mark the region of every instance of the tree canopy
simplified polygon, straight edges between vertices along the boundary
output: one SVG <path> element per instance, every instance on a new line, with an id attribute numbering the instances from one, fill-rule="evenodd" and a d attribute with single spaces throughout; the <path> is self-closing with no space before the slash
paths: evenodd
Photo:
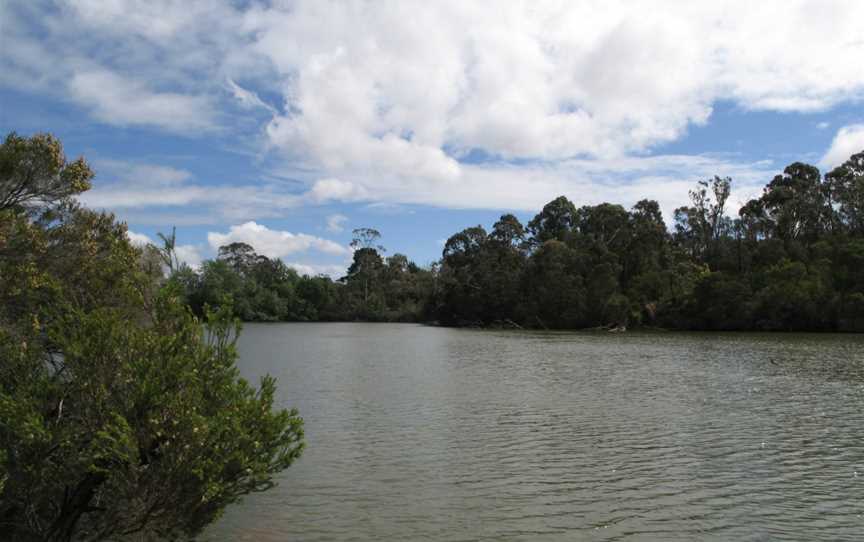
<path id="1" fill-rule="evenodd" d="M 864 238 L 861 221 L 864 211 L 864 152 L 823 176 L 814 166 L 794 162 L 767 184 L 762 195 L 744 204 L 735 218 L 726 212 L 733 179 L 716 177 L 699 181 L 689 193 L 690 204 L 674 210 L 674 226 L 668 230 L 657 202 L 643 199 L 629 210 L 610 203 L 578 207 L 563 195 L 550 202 L 523 228 L 516 217 L 505 214 L 488 235 L 483 226 L 470 227 L 449 237 L 444 248 L 432 302 L 434 318 L 451 325 L 512 325 L 569 329 L 597 327 L 654 326 L 676 329 L 797 330 L 864 330 Z"/>

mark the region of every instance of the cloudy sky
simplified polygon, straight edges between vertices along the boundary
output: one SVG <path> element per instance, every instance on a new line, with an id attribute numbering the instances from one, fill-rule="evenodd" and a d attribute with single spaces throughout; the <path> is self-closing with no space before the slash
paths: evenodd
<path id="1" fill-rule="evenodd" d="M 139 241 L 176 226 L 183 256 L 192 263 L 214 255 L 217 246 L 239 239 L 308 273 L 340 273 L 345 267 L 353 227 L 379 228 L 389 253 L 403 252 L 423 265 L 439 257 L 442 239 L 469 225 L 490 225 L 503 212 L 512 212 L 526 221 L 548 201 L 563 193 L 579 205 L 611 201 L 629 206 L 644 197 L 659 200 L 667 218 L 697 180 L 717 174 L 734 178 L 733 205 L 746 201 L 787 164 L 800 159 L 829 169 L 864 146 L 864 1 L 646 1 L 470 2 L 465 0 L 349 2 L 305 1 L 261 2 L 81 0 L 75 1 L 6 0 L 0 3 L 0 130 L 29 134 L 47 130 L 61 138 L 70 157 L 85 155 L 99 173 L 85 203 L 117 213 Z"/>

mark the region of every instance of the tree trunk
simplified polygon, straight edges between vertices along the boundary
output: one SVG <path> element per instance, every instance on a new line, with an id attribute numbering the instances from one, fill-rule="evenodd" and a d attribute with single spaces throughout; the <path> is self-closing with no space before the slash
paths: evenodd
<path id="1" fill-rule="evenodd" d="M 78 522 L 82 515 L 88 511 L 89 505 L 98 488 L 105 481 L 106 475 L 101 474 L 88 474 L 75 488 L 71 495 L 65 497 L 60 513 L 47 532 L 46 539 L 67 542 L 73 539 Z"/>

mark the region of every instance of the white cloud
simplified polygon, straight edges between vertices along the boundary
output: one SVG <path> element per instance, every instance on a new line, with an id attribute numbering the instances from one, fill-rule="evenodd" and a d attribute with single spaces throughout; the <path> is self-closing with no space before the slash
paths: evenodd
<path id="1" fill-rule="evenodd" d="M 287 262 L 286 266 L 293 268 L 301 275 L 315 276 L 322 275 L 328 276 L 335 280 L 337 280 L 347 274 L 347 265 L 341 265 L 335 264 L 331 265 L 313 264 L 308 264 L 293 262 Z"/>
<path id="2" fill-rule="evenodd" d="M 198 248 L 193 245 L 179 245 L 174 249 L 179 260 L 194 269 L 198 269 L 202 263 L 203 259 Z"/>
<path id="3" fill-rule="evenodd" d="M 138 246 L 144 246 L 148 244 L 152 244 L 152 241 L 147 235 L 134 232 L 135 231 L 127 230 L 127 236 L 132 244 Z"/>
<path id="4" fill-rule="evenodd" d="M 856 124 L 843 127 L 836 134 L 829 148 L 820 161 L 820 164 L 826 171 L 840 165 L 847 160 L 854 154 L 864 151 L 864 124 Z"/>
<path id="5" fill-rule="evenodd" d="M 227 88 L 243 107 L 247 109 L 262 108 L 275 115 L 277 112 L 272 106 L 262 101 L 260 97 L 255 93 L 240 86 L 234 81 L 229 78 L 225 80 Z"/>
<path id="6" fill-rule="evenodd" d="M 125 125 L 148 125 L 178 132 L 209 131 L 215 127 L 215 113 L 208 97 L 188 95 L 172 92 L 154 92 L 141 82 L 131 80 L 105 69 L 74 73 L 69 84 L 70 96 L 83 105 L 90 108 L 96 118 L 108 124 Z"/>
<path id="7" fill-rule="evenodd" d="M 348 217 L 340 214 L 329 215 L 326 219 L 326 230 L 332 232 L 338 233 L 344 230 L 344 223 L 348 221 Z"/>
<path id="8" fill-rule="evenodd" d="M 366 189 L 353 182 L 332 178 L 318 180 L 314 182 L 307 196 L 313 201 L 322 203 L 335 200 L 338 201 L 355 201 L 367 199 L 369 196 Z"/>
<path id="9" fill-rule="evenodd" d="M 138 2 L 81 0 L 50 11 L 19 2 L 0 13 L 13 36 L 0 55 L 6 86 L 66 94 L 105 123 L 147 126 L 190 134 L 222 126 L 238 140 L 266 139 L 266 148 L 295 168 L 287 175 L 303 182 L 304 193 L 266 182 L 212 188 L 186 180 L 158 188 L 128 185 L 100 186 L 87 198 L 101 206 L 136 209 L 152 206 L 202 206 L 235 222 L 274 215 L 291 206 L 339 201 L 428 204 L 447 207 L 532 209 L 563 192 L 579 202 L 657 197 L 666 208 L 682 204 L 693 180 L 715 174 L 730 174 L 743 186 L 766 180 L 774 165 L 745 163 L 732 157 L 646 156 L 660 145 L 682 138 L 691 126 L 709 122 L 714 104 L 722 99 L 743 109 L 810 112 L 864 100 L 863 39 L 864 2 L 788 0 L 741 2 L 644 1 L 500 2 L 494 7 L 465 1 L 340 3 L 299 0 L 288 3 L 236 3 L 199 0 Z M 476 150 L 490 160 L 469 165 L 458 161 Z"/>
<path id="10" fill-rule="evenodd" d="M 364 168 L 443 180 L 459 178 L 457 168 L 440 149 L 480 149 L 505 157 L 560 159 L 578 155 L 611 156 L 643 149 L 679 138 L 691 123 L 705 123 L 715 100 L 729 99 L 754 109 L 810 111 L 827 107 L 864 91 L 864 76 L 855 67 L 864 53 L 856 18 L 864 14 L 860 3 L 842 2 L 821 10 L 806 2 L 715 3 L 665 2 L 657 3 L 590 2 L 504 4 L 494 11 L 477 4 L 438 2 L 427 4 L 366 4 L 361 7 L 313 2 L 294 2 L 290 11 L 258 9 L 248 14 L 247 23 L 258 31 L 255 50 L 270 59 L 286 84 L 286 102 L 296 112 L 274 119 L 267 129 L 273 143 L 292 153 L 299 147 L 333 174 Z M 327 20 L 328 33 L 316 31 Z"/>
<path id="11" fill-rule="evenodd" d="M 580 202 L 615 201 L 630 203 L 644 197 L 658 198 L 668 211 L 684 203 L 693 181 L 715 174 L 731 174 L 744 193 L 769 178 L 775 165 L 741 163 L 732 158 L 678 157 L 637 157 L 654 146 L 681 138 L 691 125 L 707 123 L 716 100 L 729 100 L 746 109 L 806 112 L 825 109 L 844 101 L 864 98 L 864 71 L 851 69 L 864 55 L 858 20 L 864 17 L 864 3 L 839 2 L 821 10 L 806 2 L 715 3 L 670 2 L 650 3 L 504 3 L 493 13 L 483 6 L 461 2 L 401 5 L 365 4 L 360 7 L 300 1 L 288 11 L 257 9 L 247 12 L 247 24 L 258 31 L 253 50 L 270 61 L 283 86 L 286 113 L 268 122 L 266 134 L 273 146 L 321 175 L 306 195 L 312 202 L 355 201 L 428 204 L 456 208 L 488 207 L 535 210 L 561 192 Z M 460 163 L 455 159 L 477 148 L 493 159 L 479 164 Z M 328 33 L 316 31 L 326 19 Z"/>
<path id="12" fill-rule="evenodd" d="M 732 177 L 735 190 L 729 204 L 746 203 L 777 172 L 777 165 L 769 161 L 745 162 L 735 157 L 713 156 L 665 155 L 661 156 L 629 157 L 604 160 L 581 159 L 529 164 L 487 164 L 463 165 L 463 175 L 468 182 L 456 183 L 445 190 L 431 187 L 420 180 L 404 179 L 400 177 L 377 177 L 372 181 L 359 175 L 356 181 L 341 181 L 353 188 L 344 201 L 354 201 L 353 192 L 375 193 L 376 206 L 404 203 L 461 209 L 503 209 L 534 212 L 559 195 L 565 195 L 578 205 L 595 204 L 607 201 L 629 206 L 644 198 L 657 199 L 668 218 L 674 209 L 688 201 L 688 192 L 697 181 L 718 175 Z"/>
<path id="13" fill-rule="evenodd" d="M 316 181 L 304 196 L 286 192 L 278 185 L 207 186 L 195 183 L 180 170 L 149 165 L 112 162 L 111 181 L 98 174 L 95 188 L 81 196 L 82 201 L 92 207 L 113 209 L 142 222 L 146 216 L 139 213 L 152 208 L 196 208 L 197 212 L 181 214 L 149 211 L 153 216 L 147 223 L 163 226 L 167 224 L 208 224 L 220 221 L 235 222 L 279 215 L 304 203 L 373 201 L 368 208 L 390 212 L 406 212 L 403 204 L 430 205 L 443 208 L 535 211 L 559 195 L 566 195 L 579 205 L 611 201 L 628 206 L 643 198 L 657 199 L 668 217 L 676 207 L 687 202 L 687 193 L 696 181 L 716 175 L 733 177 L 735 190 L 729 204 L 746 203 L 776 172 L 779 166 L 771 162 L 744 162 L 734 156 L 684 155 L 626 157 L 613 159 L 578 159 L 519 165 L 497 163 L 460 165 L 466 181 L 447 186 L 446 190 L 419 179 L 407 179 L 397 176 L 381 176 L 370 179 L 361 174 L 354 180 L 327 179 Z M 340 223 L 339 214 L 328 218 L 328 232 L 334 223 Z M 158 175 L 147 175 L 151 171 L 162 172 Z M 185 179 L 171 183 L 164 180 Z"/>
<path id="14" fill-rule="evenodd" d="M 188 170 L 154 164 L 101 159 L 93 161 L 97 175 L 94 181 L 94 188 L 79 197 L 88 206 L 126 212 L 132 209 L 144 209 L 156 207 L 169 207 L 180 208 L 194 206 L 198 208 L 198 212 L 168 217 L 155 224 L 211 223 L 216 219 L 237 221 L 276 215 L 285 209 L 294 207 L 307 200 L 294 194 L 286 193 L 277 185 L 252 184 L 216 185 L 197 184 Z M 153 218 L 163 216 L 156 213 Z"/>
<path id="15" fill-rule="evenodd" d="M 830 127 L 830 123 L 826 121 L 822 121 L 822 122 L 817 123 L 816 127 L 820 130 L 824 130 Z"/>
<path id="16" fill-rule="evenodd" d="M 253 221 L 249 221 L 243 224 L 231 226 L 228 233 L 208 232 L 207 239 L 212 249 L 216 250 L 220 247 L 235 242 L 243 242 L 252 246 L 258 253 L 271 258 L 281 258 L 290 254 L 312 250 L 327 254 L 344 256 L 350 254 L 349 249 L 333 241 L 310 235 L 270 229 Z"/>
<path id="17" fill-rule="evenodd" d="M 100 178 L 109 178 L 113 182 L 119 181 L 125 183 L 141 186 L 156 185 L 162 187 L 180 184 L 192 178 L 191 172 L 173 167 L 154 164 L 129 162 L 117 160 L 103 159 L 97 159 L 92 163 Z"/>

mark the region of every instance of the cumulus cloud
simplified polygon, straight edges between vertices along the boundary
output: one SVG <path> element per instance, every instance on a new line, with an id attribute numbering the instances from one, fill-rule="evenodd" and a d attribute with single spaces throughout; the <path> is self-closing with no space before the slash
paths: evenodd
<path id="1" fill-rule="evenodd" d="M 228 233 L 208 232 L 207 237 L 209 245 L 215 250 L 222 246 L 235 242 L 243 242 L 252 246 L 258 253 L 271 258 L 282 258 L 291 254 L 313 250 L 330 255 L 345 256 L 351 254 L 349 249 L 333 241 L 310 235 L 270 229 L 253 221 L 249 221 L 243 224 L 231 226 Z"/>
<path id="2" fill-rule="evenodd" d="M 329 215 L 326 219 L 326 230 L 332 232 L 336 233 L 340 232 L 344 230 L 344 223 L 348 221 L 348 217 L 341 214 L 335 214 Z"/>
<path id="3" fill-rule="evenodd" d="M 362 186 L 353 182 L 331 178 L 315 181 L 307 195 L 312 201 L 322 203 L 330 201 L 356 201 L 368 199 L 369 195 L 366 189 Z"/>
<path id="4" fill-rule="evenodd" d="M 714 102 L 724 98 L 753 109 L 808 111 L 821 109 L 864 92 L 864 74 L 850 69 L 864 53 L 856 18 L 862 14 L 860 2 L 835 3 L 831 9 L 818 9 L 806 2 L 740 4 L 673 2 L 650 3 L 592 2 L 505 4 L 492 12 L 482 5 L 459 3 L 346 5 L 297 2 L 290 11 L 257 9 L 248 13 L 248 23 L 259 31 L 254 49 L 269 58 L 286 83 L 286 102 L 293 113 L 275 118 L 267 128 L 273 143 L 291 153 L 299 147 L 333 173 L 360 168 L 429 177 L 439 181 L 459 179 L 459 169 L 441 149 L 456 153 L 478 148 L 504 158 L 562 159 L 582 155 L 609 157 L 640 150 L 681 137 L 689 125 L 707 122 Z M 317 32 L 321 20 L 327 20 L 328 33 Z"/>
<path id="5" fill-rule="evenodd" d="M 195 269 L 199 268 L 203 260 L 199 250 L 195 245 L 179 245 L 174 248 L 179 261 L 184 263 Z"/>
<path id="6" fill-rule="evenodd" d="M 303 193 L 262 182 L 212 189 L 186 181 L 164 189 L 119 186 L 88 196 L 106 206 L 207 205 L 235 221 L 271 216 L 291 206 L 339 201 L 425 204 L 450 207 L 533 209 L 562 192 L 579 201 L 655 196 L 673 206 L 686 200 L 686 183 L 708 175 L 729 173 L 746 186 L 775 165 L 745 163 L 732 157 L 651 157 L 657 146 L 682 138 L 691 126 L 709 123 L 715 102 L 728 101 L 745 110 L 813 112 L 864 99 L 863 40 L 864 1 L 838 0 L 827 4 L 801 0 L 696 2 L 681 0 L 646 1 L 500 2 L 494 7 L 462 1 L 341 3 L 300 0 L 288 3 L 237 3 L 200 0 L 138 2 L 82 0 L 51 10 L 20 3 L 0 9 L 14 37 L 0 54 L 6 85 L 67 94 L 100 121 L 195 134 L 218 125 L 266 140 L 266 149 L 294 167 L 288 176 L 301 182 Z M 852 136 L 838 133 L 837 148 Z"/>
<path id="7" fill-rule="evenodd" d="M 864 124 L 856 124 L 841 128 L 835 136 L 829 148 L 820 161 L 820 165 L 826 170 L 830 170 L 846 161 L 849 157 L 860 152 L 864 151 Z"/>

